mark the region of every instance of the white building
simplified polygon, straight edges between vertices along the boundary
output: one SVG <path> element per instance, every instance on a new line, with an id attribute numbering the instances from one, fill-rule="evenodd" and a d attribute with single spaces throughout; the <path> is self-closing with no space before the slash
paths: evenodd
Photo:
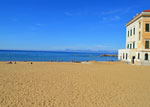
<path id="1" fill-rule="evenodd" d="M 150 65 L 150 34 L 150 10 L 146 10 L 138 14 L 131 20 L 126 24 L 126 49 L 120 49 L 118 52 L 118 58 L 120 61 L 132 64 L 145 65 Z"/>

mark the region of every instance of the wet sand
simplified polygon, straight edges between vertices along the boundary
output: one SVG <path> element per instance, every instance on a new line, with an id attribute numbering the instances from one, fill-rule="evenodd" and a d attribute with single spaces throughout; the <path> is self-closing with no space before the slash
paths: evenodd
<path id="1" fill-rule="evenodd" d="M 117 62 L 103 62 L 83 63 L 47 62 L 33 62 L 33 64 L 28 64 L 28 62 L 17 62 L 17 64 L 5 64 L 8 62 L 0 62 L 0 107 L 6 107 L 10 106 L 11 107 L 150 107 L 150 66 L 137 66 L 129 65 Z"/>

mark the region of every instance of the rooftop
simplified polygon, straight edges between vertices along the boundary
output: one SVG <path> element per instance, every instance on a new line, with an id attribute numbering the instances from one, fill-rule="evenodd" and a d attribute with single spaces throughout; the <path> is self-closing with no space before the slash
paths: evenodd
<path id="1" fill-rule="evenodd" d="M 144 10 L 143 12 L 150 12 L 149 8 L 148 10 Z"/>
<path id="2" fill-rule="evenodd" d="M 135 14 L 137 15 L 133 17 L 126 25 L 127 27 L 129 25 L 138 19 L 143 16 L 150 16 L 150 9 L 146 10 L 145 10 L 138 14 Z M 147 12 L 148 12 L 148 13 L 147 14 Z"/>

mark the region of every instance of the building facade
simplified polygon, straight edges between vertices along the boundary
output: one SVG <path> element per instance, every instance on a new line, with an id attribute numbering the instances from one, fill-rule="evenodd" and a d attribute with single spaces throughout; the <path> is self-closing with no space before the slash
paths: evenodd
<path id="1" fill-rule="evenodd" d="M 122 49 L 118 50 L 118 60 L 131 64 L 144 65 L 150 65 L 150 10 L 146 10 L 138 14 L 131 20 L 126 24 L 126 49 Z"/>

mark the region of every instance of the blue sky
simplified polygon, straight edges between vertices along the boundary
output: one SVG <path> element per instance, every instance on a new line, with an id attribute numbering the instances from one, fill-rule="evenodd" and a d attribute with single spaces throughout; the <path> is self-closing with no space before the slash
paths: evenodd
<path id="1" fill-rule="evenodd" d="M 121 48 L 125 48 L 125 34 L 126 36 L 125 24 L 134 16 L 138 13 L 142 11 L 150 8 L 148 0 L 135 0 L 137 1 L 129 0 L 107 0 L 103 1 L 99 0 L 0 0 L 0 49 L 6 49 L 29 50 L 64 50 L 68 49 L 77 50 L 95 50 L 93 51 L 102 50 L 116 50 Z"/>

